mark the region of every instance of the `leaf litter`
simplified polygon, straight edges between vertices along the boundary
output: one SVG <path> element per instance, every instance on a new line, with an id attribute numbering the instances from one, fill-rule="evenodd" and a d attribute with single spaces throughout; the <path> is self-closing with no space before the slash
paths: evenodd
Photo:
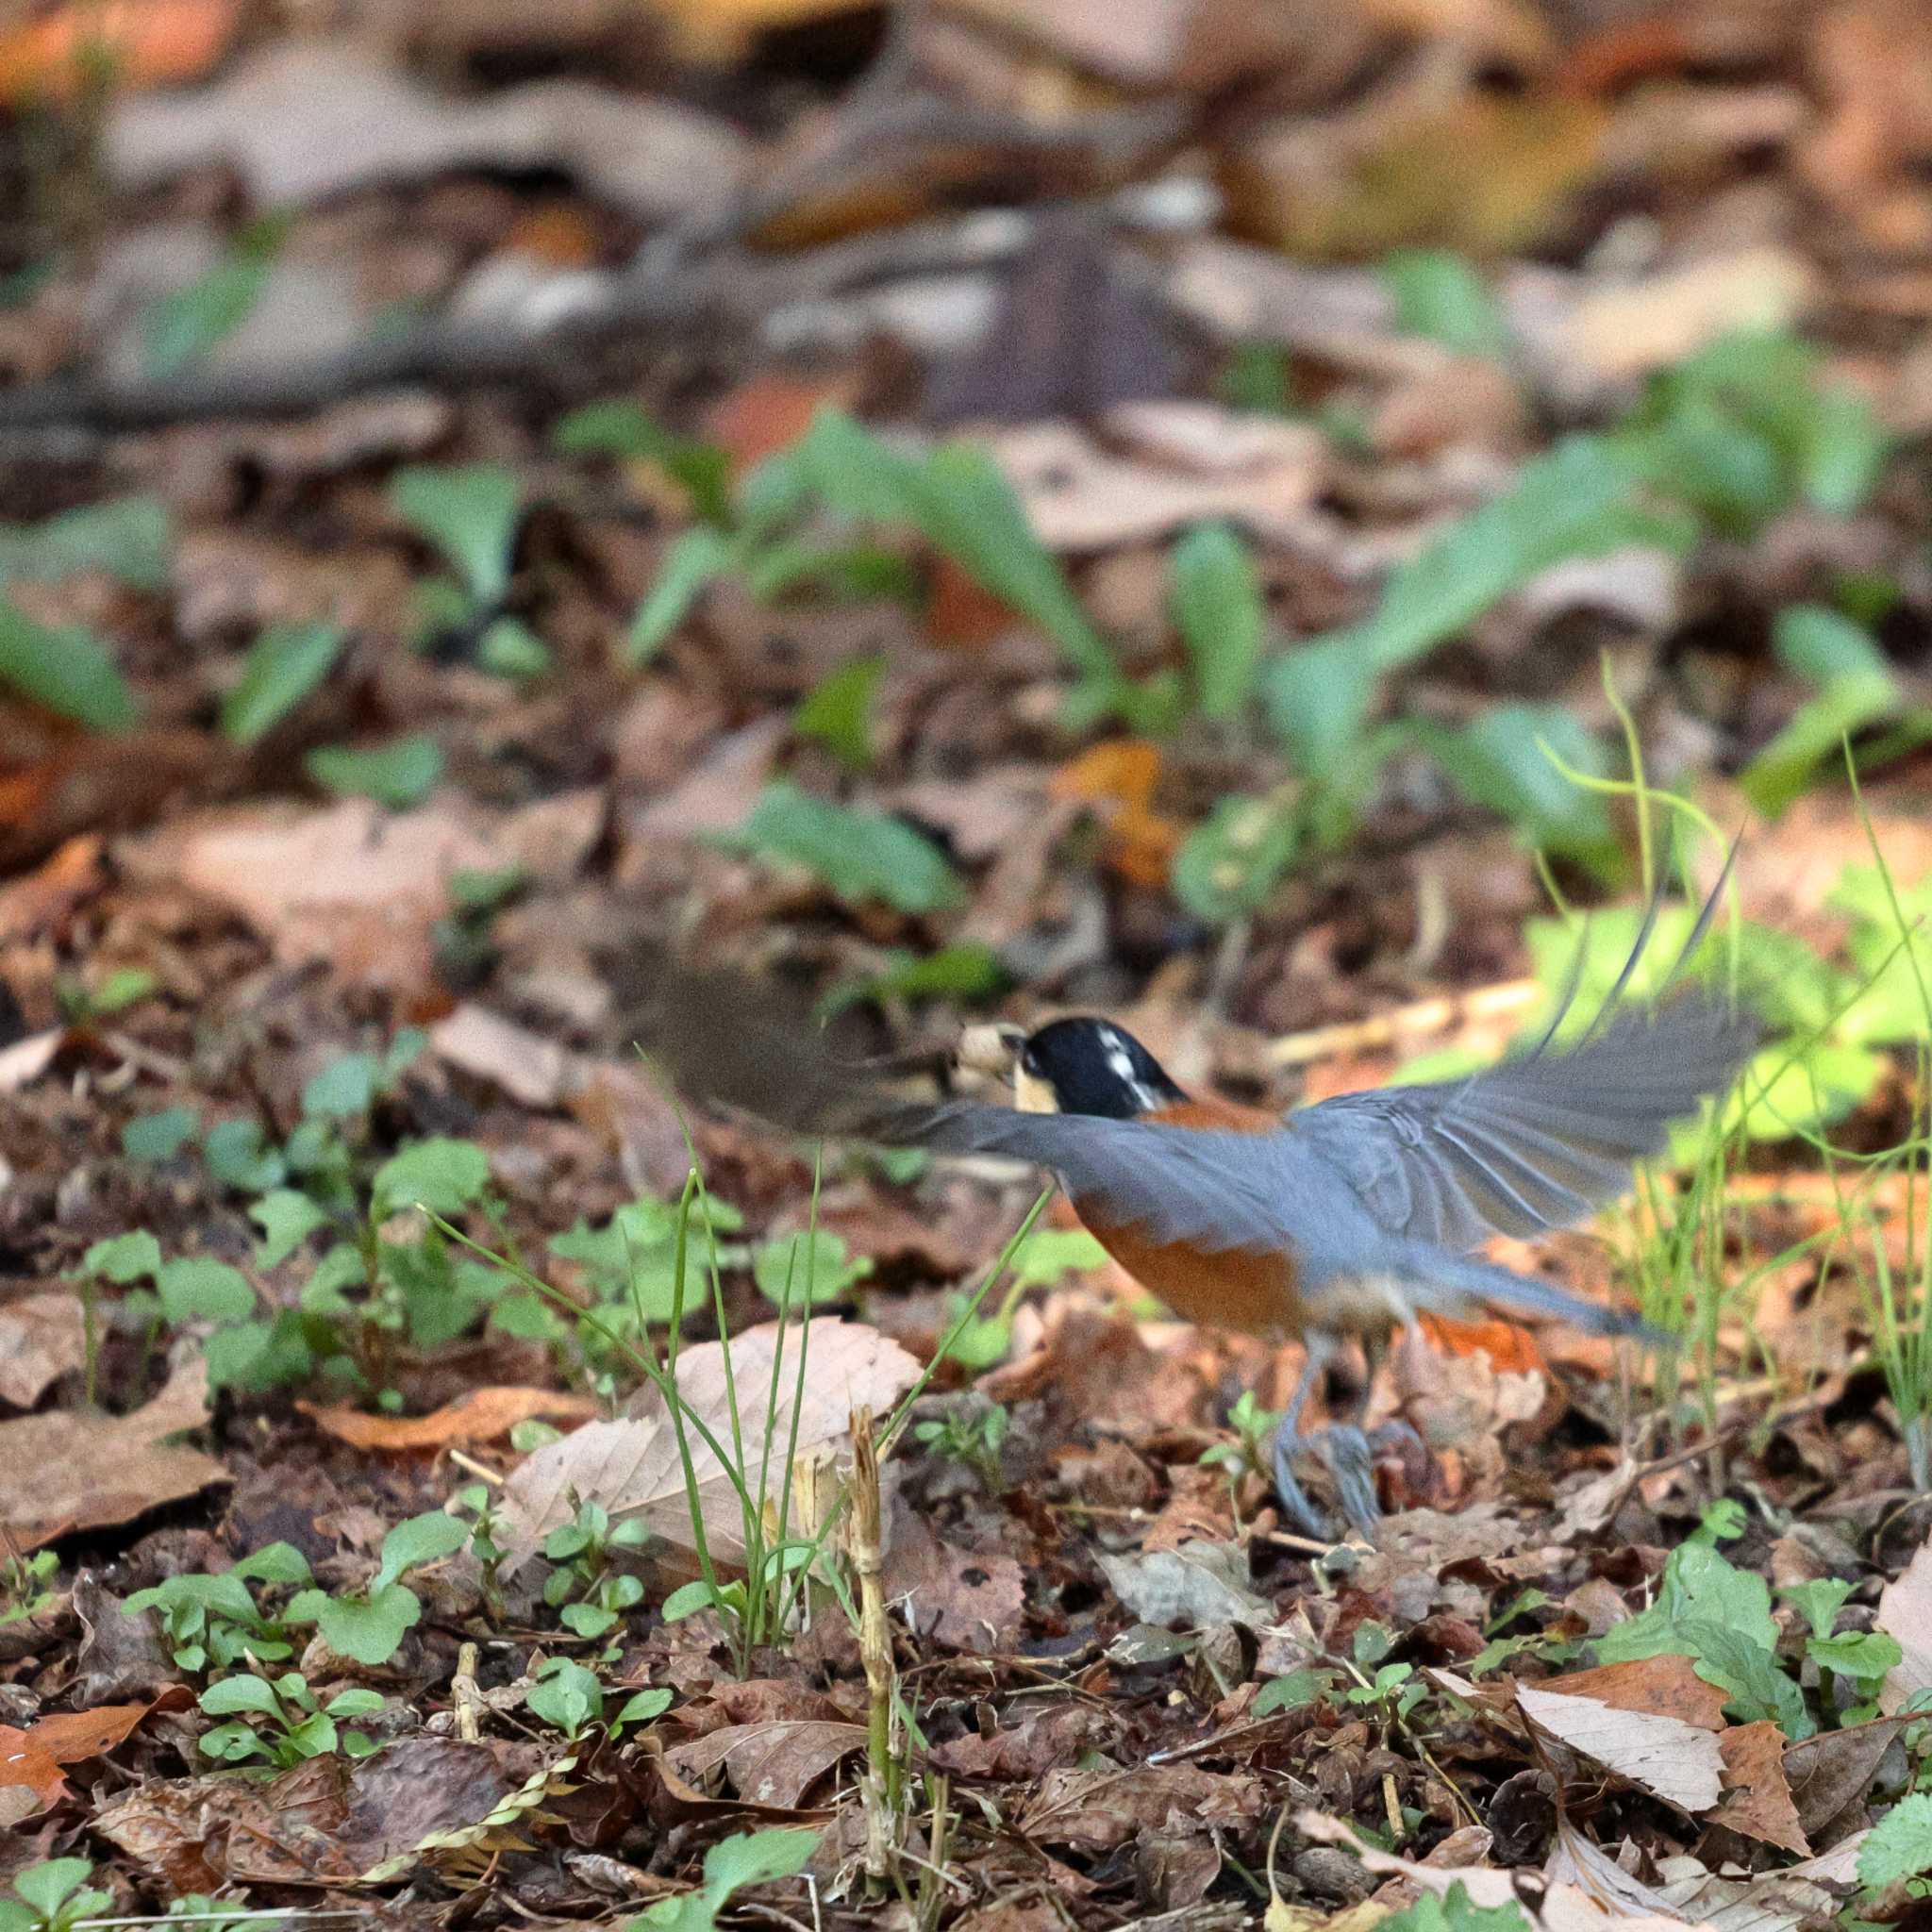
<path id="1" fill-rule="evenodd" d="M 1341 8 L 1307 45 L 1286 17 L 1227 35 L 1199 8 L 958 8 L 840 101 L 857 28 L 822 8 L 680 5 L 667 28 L 542 0 L 513 29 L 458 8 L 351 46 L 271 25 L 232 54 L 233 8 L 94 9 L 106 67 L 63 8 L 0 40 L 0 94 L 40 117 L 0 253 L 0 419 L 59 432 L 7 466 L 0 904 L 0 1654 L 11 1885 L 73 1857 L 143 1907 L 225 1890 L 267 1909 L 360 1886 L 382 1913 L 712 1924 L 729 1903 L 792 1921 L 1011 1932 L 1156 1913 L 1289 1927 L 1717 1923 L 1751 1930 L 1905 1913 L 1924 1879 L 1925 1415 L 1882 1361 L 1886 1293 L 1923 1294 L 1923 1166 L 1865 1172 L 1923 1103 L 1912 923 L 1924 914 L 1924 513 L 1908 483 L 1924 402 L 1923 25 L 1894 1 L 1627 32 L 1537 7 Z M 1537 844 L 1569 904 L 1634 899 L 1628 808 L 1552 775 L 1624 769 L 1606 657 L 1657 775 L 1728 825 L 1748 808 L 1740 969 L 1806 1058 L 1699 1260 L 1724 1276 L 1669 1407 L 1630 1408 L 1610 1350 L 1506 1324 L 1433 1332 L 1370 1391 L 1427 1445 L 1377 1465 L 1390 1512 L 1374 1549 L 1288 1538 L 1249 1459 L 1294 1361 L 1165 1320 L 1118 1271 L 1042 1261 L 965 1307 L 1031 1191 L 993 1169 L 899 1167 L 677 1111 L 629 1056 L 640 966 L 668 945 L 842 1010 L 863 1055 L 1074 1008 L 1124 1018 L 1192 1084 L 1284 1102 L 1388 1076 L 1412 1050 L 1499 1044 L 1537 993 Z M 820 1547 L 752 1641 L 742 1500 L 695 1427 L 696 1523 L 672 1420 L 625 1348 L 663 1359 L 676 1198 L 694 1150 L 722 1213 L 719 1294 L 691 1296 L 677 1374 L 691 1415 L 804 1512 L 763 1532 Z M 1661 1196 L 1548 1258 L 1591 1290 L 1627 1293 Z M 774 1340 L 788 1242 L 817 1220 L 834 1302 Z M 1904 910 L 1889 928 L 1837 762 L 1846 730 Z M 871 1490 L 856 1409 L 889 1416 L 931 1364 L 925 1391 Z M 419 1197 L 553 1291 L 540 1298 L 413 1212 Z M 629 425 L 621 450 L 565 428 L 579 403 Z M 675 1615 L 702 1532 L 720 1592 Z"/>

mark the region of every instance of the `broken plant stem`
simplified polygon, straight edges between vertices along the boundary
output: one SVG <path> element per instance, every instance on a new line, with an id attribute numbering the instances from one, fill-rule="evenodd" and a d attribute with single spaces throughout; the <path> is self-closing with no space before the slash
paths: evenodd
<path id="1" fill-rule="evenodd" d="M 855 1467 L 849 1491 L 851 1507 L 844 1534 L 848 1557 L 858 1584 L 859 1649 L 868 1689 L 868 1768 L 860 1787 L 866 1824 L 865 1866 L 869 1876 L 881 1881 L 891 1874 L 898 1840 L 903 1779 L 894 1724 L 895 1668 L 883 1592 L 882 1510 L 879 1472 L 871 1409 L 860 1407 L 850 1415 Z"/>

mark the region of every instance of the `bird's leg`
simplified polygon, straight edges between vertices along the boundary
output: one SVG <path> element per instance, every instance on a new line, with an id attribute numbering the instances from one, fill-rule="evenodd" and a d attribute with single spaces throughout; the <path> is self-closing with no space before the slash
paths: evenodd
<path id="1" fill-rule="evenodd" d="M 1333 1341 L 1311 1333 L 1307 1339 L 1309 1361 L 1274 1438 L 1273 1456 L 1276 1491 L 1287 1512 L 1313 1536 L 1332 1541 L 1335 1526 L 1311 1508 L 1291 1470 L 1291 1458 L 1304 1448 L 1317 1457 L 1329 1471 L 1343 1515 L 1350 1526 L 1371 1537 L 1381 1516 L 1374 1480 L 1376 1451 L 1387 1443 L 1420 1440 L 1407 1422 L 1391 1421 L 1370 1436 L 1363 1428 L 1375 1375 L 1388 1348 L 1388 1334 L 1364 1337 L 1365 1376 L 1351 1417 L 1304 1438 L 1296 1432 L 1299 1415 L 1314 1378 L 1332 1354 Z"/>
<path id="2" fill-rule="evenodd" d="M 1293 1474 L 1292 1459 L 1297 1453 L 1314 1443 L 1298 1433 L 1300 1417 L 1313 1386 L 1327 1365 L 1333 1351 L 1333 1339 L 1320 1331 L 1308 1330 L 1304 1337 L 1307 1362 L 1277 1426 L 1272 1442 L 1271 1457 L 1275 1491 L 1289 1520 L 1307 1534 L 1325 1542 L 1333 1540 L 1333 1525 L 1309 1501 Z"/>

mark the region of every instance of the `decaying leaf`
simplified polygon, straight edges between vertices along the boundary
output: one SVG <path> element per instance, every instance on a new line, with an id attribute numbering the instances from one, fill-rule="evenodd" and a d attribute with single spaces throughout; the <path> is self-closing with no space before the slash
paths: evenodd
<path id="1" fill-rule="evenodd" d="M 1873 1627 L 1895 1638 L 1904 1655 L 1883 1682 L 1879 1695 L 1881 1708 L 1889 1714 L 1901 1708 L 1915 1693 L 1932 1688 L 1932 1541 L 1915 1553 L 1904 1571 L 1882 1590 Z"/>
<path id="2" fill-rule="evenodd" d="M 57 1378 L 82 1366 L 85 1359 L 85 1325 L 80 1302 L 74 1293 L 63 1291 L 31 1295 L 0 1307 L 0 1399 L 19 1408 L 30 1408 Z"/>
<path id="3" fill-rule="evenodd" d="M 1724 1763 L 1713 1733 L 1679 1719 L 1639 1710 L 1620 1709 L 1591 1698 L 1554 1694 L 1537 1686 L 1519 1684 L 1516 1688 L 1517 1705 L 1540 1730 L 1641 1788 L 1695 1816 L 1719 1802 Z"/>
<path id="4" fill-rule="evenodd" d="M 601 1406 L 591 1397 L 560 1391 L 509 1387 L 475 1389 L 431 1413 L 418 1417 L 385 1417 L 344 1406 L 323 1407 L 302 1400 L 295 1406 L 326 1433 L 357 1448 L 388 1451 L 432 1450 L 495 1440 L 507 1434 L 516 1423 L 534 1418 L 566 1422 L 585 1421 L 601 1413 Z"/>
<path id="5" fill-rule="evenodd" d="M 166 1438 L 204 1425 L 208 1419 L 206 1368 L 198 1359 L 180 1364 L 151 1403 L 123 1418 L 59 1411 L 0 1423 L 0 1534 L 24 1552 L 73 1531 L 125 1523 L 156 1507 L 231 1480 L 223 1465 L 197 1450 L 170 1443 Z"/>
<path id="6" fill-rule="evenodd" d="M 1711 1822 L 1806 1857 L 1811 1849 L 1803 1830 L 1786 1774 L 1784 1739 L 1776 1724 L 1767 1720 L 1731 1727 L 1717 1740 L 1724 1758 L 1725 1790 L 1723 1801 L 1711 1816 Z"/>
<path id="7" fill-rule="evenodd" d="M 682 1775 L 694 1782 L 722 1764 L 739 1795 L 762 1806 L 794 1808 L 802 1805 L 808 1791 L 841 1761 L 866 1749 L 867 1727 L 848 1721 L 797 1720 L 725 1725 L 686 1744 L 668 1749 L 665 1756 Z"/>
<path id="8" fill-rule="evenodd" d="M 701 1420 L 735 1458 L 730 1384 L 735 1383 L 746 1488 L 776 1494 L 784 1477 L 781 1458 L 791 1442 L 801 1344 L 808 1350 L 803 1400 L 797 1404 L 795 1453 L 804 1458 L 827 1446 L 844 1447 L 851 1410 L 861 1406 L 884 1414 L 919 1377 L 919 1363 L 895 1341 L 857 1323 L 816 1321 L 806 1330 L 771 1322 L 741 1332 L 726 1345 L 709 1341 L 680 1350 L 676 1382 L 686 1409 L 685 1439 L 694 1474 L 702 1526 L 714 1562 L 741 1565 L 745 1555 L 741 1499 L 733 1475 L 693 1424 Z M 596 1501 L 615 1518 L 636 1518 L 677 1550 L 695 1547 L 677 1429 L 653 1384 L 634 1397 L 631 1413 L 617 1421 L 592 1424 L 534 1454 L 508 1481 L 500 1498 L 510 1568 L 528 1561 L 550 1530 L 571 1518 L 577 1499 Z M 767 1415 L 773 1415 L 768 1454 Z"/>
<path id="9" fill-rule="evenodd" d="M 1121 1603 L 1143 1623 L 1166 1626 L 1179 1625 L 1197 1630 L 1230 1622 L 1258 1626 L 1274 1620 L 1274 1604 L 1252 1590 L 1246 1544 L 1216 1544 L 1191 1541 L 1174 1549 L 1119 1555 L 1097 1552 L 1097 1559 Z"/>

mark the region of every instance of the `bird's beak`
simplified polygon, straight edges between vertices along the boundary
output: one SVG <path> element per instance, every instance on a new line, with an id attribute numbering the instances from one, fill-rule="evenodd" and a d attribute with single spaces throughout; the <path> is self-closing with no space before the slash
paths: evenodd
<path id="1" fill-rule="evenodd" d="M 1022 1028 L 1008 1024 L 983 1024 L 965 1028 L 953 1056 L 955 1066 L 960 1072 L 1000 1081 L 1009 1077 L 1025 1037 Z"/>

